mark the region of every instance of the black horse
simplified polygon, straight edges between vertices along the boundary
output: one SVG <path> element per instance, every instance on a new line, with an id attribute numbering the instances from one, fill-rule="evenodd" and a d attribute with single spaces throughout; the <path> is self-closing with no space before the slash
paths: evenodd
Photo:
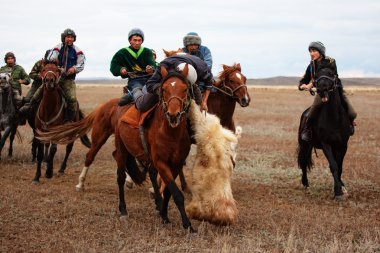
<path id="1" fill-rule="evenodd" d="M 3 148 L 8 137 L 9 137 L 9 143 L 8 156 L 12 158 L 13 152 L 13 144 L 14 138 L 17 132 L 18 122 L 19 121 L 17 112 L 13 97 L 13 93 L 11 85 L 9 81 L 10 77 L 9 73 L 0 73 L 0 160 L 1 158 L 1 152 Z M 4 131 L 2 136 L 1 131 Z"/>
<path id="2" fill-rule="evenodd" d="M 348 142 L 350 135 L 350 122 L 345 108 L 342 104 L 342 88 L 336 86 L 339 80 L 330 69 L 325 68 L 319 71 L 316 75 L 315 81 L 317 92 L 321 98 L 323 103 L 314 122 L 312 122 L 312 140 L 308 142 L 301 140 L 301 132 L 304 126 L 308 114 L 309 108 L 303 112 L 301 117 L 298 135 L 298 165 L 302 172 L 302 183 L 306 189 L 309 185 L 307 175 L 307 171 L 313 167 L 312 152 L 312 148 L 322 149 L 325 156 L 329 163 L 330 170 L 334 179 L 334 189 L 335 199 L 342 200 L 345 198 L 344 193 L 348 194 L 341 179 L 343 162 L 347 150 Z"/>

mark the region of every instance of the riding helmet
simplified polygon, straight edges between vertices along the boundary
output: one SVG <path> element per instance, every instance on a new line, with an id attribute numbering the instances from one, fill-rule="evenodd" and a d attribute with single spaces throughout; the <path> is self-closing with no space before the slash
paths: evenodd
<path id="1" fill-rule="evenodd" d="M 16 60 L 16 58 L 13 52 L 7 52 L 5 55 L 4 60 L 6 64 L 7 62 L 7 58 L 11 57 L 14 58 L 15 62 Z"/>
<path id="2" fill-rule="evenodd" d="M 76 40 L 76 35 L 74 31 L 75 30 L 73 30 L 69 28 L 68 28 L 64 30 L 62 34 L 61 32 L 61 40 L 63 44 L 65 40 L 65 38 L 66 36 L 71 35 L 74 37 L 74 43 Z"/>

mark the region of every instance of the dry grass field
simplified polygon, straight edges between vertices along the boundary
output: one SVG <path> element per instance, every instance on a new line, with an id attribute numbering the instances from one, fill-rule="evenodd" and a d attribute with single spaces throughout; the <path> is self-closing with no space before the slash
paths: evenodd
<path id="1" fill-rule="evenodd" d="M 193 220 L 192 224 L 199 232 L 195 234 L 189 234 L 182 227 L 178 211 L 171 199 L 169 213 L 172 223 L 164 225 L 155 211 L 153 202 L 148 193 L 149 183 L 126 191 L 126 199 L 129 216 L 125 219 L 119 219 L 118 206 L 118 192 L 116 180 L 116 164 L 112 157 L 114 137 L 110 138 L 101 150 L 89 172 L 83 192 L 75 192 L 75 186 L 84 163 L 86 149 L 78 140 L 75 144 L 65 176 L 48 179 L 42 176 L 40 186 L 32 185 L 36 165 L 31 162 L 31 129 L 27 126 L 19 127 L 23 142 L 15 140 L 14 158 L 7 158 L 7 143 L 3 151 L 0 166 L 0 252 L 380 252 L 380 89 L 365 90 L 349 89 L 350 97 L 358 113 L 356 134 L 349 140 L 349 147 L 344 164 L 343 179 L 350 195 L 347 201 L 339 202 L 333 201 L 332 178 L 327 163 L 321 151 L 315 159 L 315 167 L 309 174 L 310 189 L 305 193 L 300 181 L 301 172 L 296 163 L 297 132 L 300 113 L 312 103 L 312 98 L 308 93 L 288 88 L 281 89 L 260 87 L 250 89 L 252 101 L 248 108 L 237 107 L 236 122 L 243 127 L 243 134 L 239 144 L 237 165 L 233 175 L 232 186 L 239 212 L 237 223 L 229 227 L 219 227 L 206 223 Z M 86 114 L 102 103 L 121 94 L 121 87 L 109 86 L 81 86 L 76 90 L 82 108 Z M 55 174 L 64 156 L 64 146 L 59 146 L 55 162 Z M 186 200 L 192 196 L 185 194 Z"/>

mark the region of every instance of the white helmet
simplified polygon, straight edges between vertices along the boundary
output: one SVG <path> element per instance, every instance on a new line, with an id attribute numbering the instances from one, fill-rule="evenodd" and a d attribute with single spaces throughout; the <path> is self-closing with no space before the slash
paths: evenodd
<path id="1" fill-rule="evenodd" d="M 197 80 L 197 73 L 195 69 L 192 65 L 188 64 L 188 72 L 187 79 L 190 83 L 192 86 Z M 185 66 L 188 63 L 180 63 L 176 68 L 176 70 L 182 72 L 184 70 Z"/>

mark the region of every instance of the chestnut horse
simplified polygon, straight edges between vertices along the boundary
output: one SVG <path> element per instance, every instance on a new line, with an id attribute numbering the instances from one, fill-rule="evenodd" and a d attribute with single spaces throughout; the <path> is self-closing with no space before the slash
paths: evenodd
<path id="1" fill-rule="evenodd" d="M 43 96 L 35 116 L 35 126 L 38 139 L 38 134 L 47 131 L 52 127 L 64 124 L 65 112 L 65 101 L 58 83 L 61 76 L 59 68 L 55 62 L 47 62 L 42 70 L 40 74 L 43 82 Z M 39 179 L 41 175 L 41 166 L 44 154 L 44 144 L 38 140 L 37 157 L 37 168 L 35 177 L 32 182 L 35 184 L 39 184 Z M 57 150 L 57 144 L 51 144 L 47 161 L 46 178 L 51 178 L 53 175 L 53 162 L 54 156 Z M 73 141 L 66 146 L 66 154 L 58 174 L 64 174 L 68 158 L 73 148 Z M 89 147 L 89 141 L 86 135 L 85 138 L 81 138 L 83 144 Z M 75 119 L 76 121 L 80 119 L 79 105 Z"/>
<path id="2" fill-rule="evenodd" d="M 186 79 L 188 72 L 188 67 L 187 63 L 181 74 L 177 72 L 168 72 L 162 65 L 161 72 L 163 79 L 160 89 L 160 98 L 159 105 L 144 126 L 145 130 L 142 134 L 145 136 L 146 144 L 146 149 L 144 149 L 144 144 L 140 136 L 140 130 L 132 127 L 120 120 L 115 130 L 115 143 L 116 149 L 113 154 L 117 164 L 117 178 L 119 189 L 119 209 L 122 216 L 127 214 L 124 196 L 124 184 L 126 176 L 125 171 L 129 173 L 136 183 L 141 183 L 141 181 L 133 175 L 139 170 L 136 165 L 135 158 L 142 164 L 149 164 L 147 168 L 151 177 L 151 181 L 155 191 L 156 206 L 164 223 L 170 223 L 167 213 L 168 203 L 171 196 L 173 196 L 174 201 L 181 215 L 183 227 L 193 232 L 195 232 L 185 211 L 184 202 L 184 196 L 175 183 L 175 179 L 182 170 L 183 165 L 190 150 L 191 142 L 187 127 L 187 120 L 186 115 L 190 102 L 190 85 Z M 162 199 L 158 187 L 156 177 L 158 173 L 166 185 Z"/>

